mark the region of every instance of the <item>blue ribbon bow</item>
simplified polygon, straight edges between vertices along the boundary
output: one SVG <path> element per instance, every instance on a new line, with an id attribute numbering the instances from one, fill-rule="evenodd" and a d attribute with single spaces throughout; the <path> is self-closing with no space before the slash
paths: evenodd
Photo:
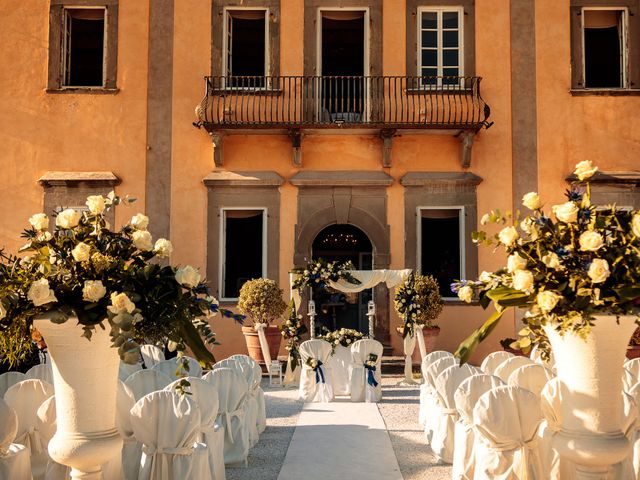
<path id="1" fill-rule="evenodd" d="M 374 387 L 378 387 L 378 383 L 375 379 L 374 372 L 376 371 L 376 367 L 371 365 L 365 364 L 364 363 L 364 367 L 367 371 L 367 382 L 370 386 Z"/>
<path id="2" fill-rule="evenodd" d="M 325 378 L 324 374 L 323 363 L 319 360 L 315 368 L 313 368 L 316 378 L 316 383 L 325 383 Z"/>

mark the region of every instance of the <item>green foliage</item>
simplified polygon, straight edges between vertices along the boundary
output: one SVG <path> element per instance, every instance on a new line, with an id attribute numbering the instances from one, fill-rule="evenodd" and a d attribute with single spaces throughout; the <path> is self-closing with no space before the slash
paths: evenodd
<path id="1" fill-rule="evenodd" d="M 329 262 L 321 258 L 309 263 L 306 267 L 293 269 L 292 273 L 298 274 L 297 275 L 292 285 L 293 288 L 301 292 L 307 287 L 313 287 L 326 288 L 330 281 L 335 282 L 342 279 L 352 284 L 359 285 L 360 281 L 354 277 L 349 271 L 354 269 L 353 265 L 350 261 L 342 263 L 337 261 Z"/>
<path id="2" fill-rule="evenodd" d="M 274 280 L 263 278 L 259 278 L 250 280 L 244 283 L 239 292 L 238 309 L 244 314 L 250 317 L 256 323 L 268 324 L 273 321 L 280 318 L 286 309 L 286 304 L 283 299 L 283 291 Z"/>
<path id="3" fill-rule="evenodd" d="M 299 348 L 301 337 L 304 333 L 307 333 L 307 328 L 302 319 L 302 315 L 297 314 L 294 299 L 290 301 L 288 318 L 279 328 L 282 336 L 286 341 L 286 349 L 289 353 L 291 357 L 291 366 L 292 370 L 295 370 L 299 363 L 300 359 Z"/>
<path id="4" fill-rule="evenodd" d="M 413 335 L 415 325 L 422 325 L 426 327 L 431 327 L 436 326 L 433 321 L 439 316 L 443 308 L 444 302 L 439 292 L 439 285 L 436 279 L 430 275 L 417 275 L 412 272 L 407 279 L 396 290 L 394 305 L 397 313 L 404 318 L 403 339 L 407 334 Z"/>

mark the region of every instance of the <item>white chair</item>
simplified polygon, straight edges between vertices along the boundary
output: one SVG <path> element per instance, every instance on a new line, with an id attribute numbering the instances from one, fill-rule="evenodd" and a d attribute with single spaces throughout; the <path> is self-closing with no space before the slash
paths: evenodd
<path id="1" fill-rule="evenodd" d="M 14 410 L 0 397 L 0 479 L 15 480 L 32 480 L 32 476 L 29 449 L 23 445 L 12 443 L 18 431 L 18 419 Z"/>
<path id="2" fill-rule="evenodd" d="M 490 375 L 494 375 L 496 368 L 504 361 L 514 356 L 512 353 L 504 351 L 495 351 L 486 356 L 481 364 L 480 368 L 483 373 Z"/>
<path id="3" fill-rule="evenodd" d="M 143 362 L 146 368 L 150 369 L 151 368 L 158 363 L 165 361 L 165 355 L 162 349 L 155 345 L 148 344 L 140 345 L 140 351 Z"/>
<path id="4" fill-rule="evenodd" d="M 200 436 L 199 441 L 206 445 L 211 473 L 213 480 L 225 480 L 224 451 L 224 439 L 225 433 L 223 427 L 215 423 L 216 418 L 219 410 L 219 403 L 218 392 L 215 386 L 201 378 L 193 377 L 184 377 L 189 384 L 185 389 L 191 396 L 200 410 L 201 415 Z M 182 380 L 182 379 L 175 381 L 166 387 L 165 390 L 175 390 Z"/>
<path id="5" fill-rule="evenodd" d="M 352 402 L 357 402 L 378 403 L 382 398 L 382 378 L 381 365 L 383 350 L 383 345 L 378 341 L 371 339 L 362 339 L 355 341 L 351 348 L 352 364 L 352 373 L 350 390 Z"/>
<path id="6" fill-rule="evenodd" d="M 495 369 L 493 374 L 498 377 L 502 379 L 505 383 L 508 383 L 510 375 L 518 368 L 527 365 L 531 365 L 535 363 L 527 357 L 519 356 L 513 356 L 500 363 Z"/>
<path id="7" fill-rule="evenodd" d="M 432 389 L 431 385 L 426 382 L 427 373 L 427 369 L 431 364 L 440 359 L 446 357 L 453 357 L 452 353 L 445 351 L 435 351 L 426 355 L 421 363 L 422 383 L 420 386 L 420 394 L 419 415 L 418 422 L 423 427 L 426 419 L 428 403 L 428 397 L 431 393 Z"/>
<path id="8" fill-rule="evenodd" d="M 52 369 L 51 364 L 39 364 L 32 367 L 27 371 L 25 375 L 26 379 L 38 379 L 48 383 L 52 385 L 54 384 L 53 377 L 53 373 Z"/>
<path id="9" fill-rule="evenodd" d="M 499 386 L 485 393 L 480 397 L 473 411 L 473 423 L 476 434 L 474 447 L 475 455 L 474 480 L 491 480 L 502 478 L 543 479 L 542 470 L 537 441 L 537 430 L 542 421 L 539 399 L 532 393 L 519 387 Z"/>
<path id="10" fill-rule="evenodd" d="M 206 374 L 203 379 L 211 384 L 218 390 L 219 408 L 216 423 L 224 427 L 225 431 L 224 450 L 224 464 L 230 466 L 246 466 L 249 447 L 248 429 L 246 427 L 246 418 L 245 399 L 248 394 L 247 383 L 238 371 L 228 368 L 218 368 Z"/>
<path id="11" fill-rule="evenodd" d="M 332 372 L 332 386 L 334 395 L 351 395 L 351 376 L 353 367 L 352 348 L 336 345 L 333 350 L 332 354 L 328 360 L 328 365 Z"/>
<path id="12" fill-rule="evenodd" d="M 140 363 L 130 364 L 125 363 L 121 361 L 119 365 L 118 377 L 120 381 L 125 382 L 129 376 L 138 371 L 142 370 L 142 366 Z"/>
<path id="13" fill-rule="evenodd" d="M 331 353 L 331 345 L 324 340 L 312 339 L 304 342 L 300 345 L 299 350 L 302 368 L 298 395 L 299 399 L 305 402 L 329 402 L 333 400 L 333 396 L 331 369 L 328 365 L 328 360 Z M 310 363 L 315 363 L 315 367 L 310 365 Z"/>
<path id="14" fill-rule="evenodd" d="M 185 376 L 202 377 L 202 368 L 196 360 L 188 356 L 181 356 L 159 362 L 154 365 L 151 369 L 165 374 L 170 377 L 172 381 Z M 188 370 L 183 367 L 183 361 L 187 360 Z"/>
<path id="15" fill-rule="evenodd" d="M 572 463 L 566 459 L 560 457 L 556 450 L 552 448 L 553 437 L 560 431 L 561 425 L 561 411 L 560 382 L 558 378 L 554 376 L 543 388 L 540 397 L 540 403 L 542 412 L 545 418 L 540 427 L 538 432 L 539 442 L 539 447 L 542 470 L 542 478 L 570 480 L 574 478 L 574 467 Z"/>
<path id="16" fill-rule="evenodd" d="M 4 397 L 7 404 L 16 412 L 18 419 L 18 430 L 15 443 L 22 444 L 29 449 L 31 458 L 31 467 L 34 478 L 39 478 L 43 476 L 46 470 L 48 459 L 47 444 L 43 439 L 38 429 L 37 416 L 38 409 L 45 400 L 54 395 L 54 387 L 50 384 L 37 379 L 29 379 L 17 383 L 7 390 Z"/>
<path id="17" fill-rule="evenodd" d="M 434 428 L 437 420 L 434 414 L 437 394 L 435 388 L 435 382 L 437 377 L 446 369 L 455 365 L 459 365 L 459 360 L 452 356 L 446 356 L 437 360 L 427 367 L 426 372 L 425 383 L 428 394 L 425 399 L 425 415 L 424 430 L 427 443 L 430 443 L 432 438 Z"/>
<path id="18" fill-rule="evenodd" d="M 140 463 L 142 452 L 142 444 L 135 438 L 131 422 L 131 410 L 136 402 L 135 394 L 131 390 L 126 384 L 120 381 L 118 384 L 118 388 L 116 400 L 116 427 L 123 440 L 123 446 L 120 461 L 122 477 L 126 480 L 137 480 L 139 473 Z M 109 473 L 110 468 L 117 469 L 117 462 L 110 462 L 106 467 L 104 476 L 105 480 L 109 478 L 106 474 Z"/>
<path id="19" fill-rule="evenodd" d="M 452 479 L 459 480 L 469 480 L 474 478 L 474 444 L 473 417 L 473 409 L 480 397 L 485 393 L 498 386 L 503 386 L 504 382 L 497 377 L 492 375 L 480 374 L 469 377 L 461 382 L 454 395 L 454 402 L 460 418 L 455 425 Z"/>
<path id="20" fill-rule="evenodd" d="M 633 466 L 634 474 L 634 478 L 640 478 L 640 419 L 635 426 L 635 431 L 631 438 L 632 448 L 631 455 Z M 640 383 L 636 383 L 634 386 L 629 389 L 629 395 L 635 399 L 636 405 L 640 405 Z"/>
<path id="21" fill-rule="evenodd" d="M 438 375 L 435 382 L 436 400 L 433 405 L 435 407 L 433 413 L 433 432 L 431 440 L 431 447 L 435 455 L 444 462 L 449 464 L 453 463 L 455 429 L 455 425 L 459 417 L 458 411 L 455 407 L 455 401 L 454 396 L 461 382 L 469 377 L 480 373 L 479 368 L 467 364 L 460 366 L 455 365 L 447 368 Z"/>
<path id="22" fill-rule="evenodd" d="M 634 397 L 623 391 L 623 421 L 621 426 L 621 430 L 628 439 L 631 444 L 633 444 L 638 420 L 638 407 Z M 629 479 L 635 478 L 633 462 L 633 448 L 628 456 L 624 460 L 612 466 L 612 478 Z"/>
<path id="23" fill-rule="evenodd" d="M 534 363 L 522 366 L 513 371 L 509 377 L 508 381 L 508 385 L 523 388 L 532 392 L 538 397 L 540 397 L 542 390 L 548 381 L 552 379 L 554 375 L 550 370 L 540 364 Z"/>
<path id="24" fill-rule="evenodd" d="M 165 391 L 152 392 L 138 401 L 131 410 L 131 424 L 135 437 L 143 444 L 139 475 L 138 480 L 196 479 L 212 480 L 206 447 L 198 442 L 201 420 L 201 414 L 195 402 L 187 395 L 181 395 L 174 391 Z"/>
<path id="25" fill-rule="evenodd" d="M 256 362 L 253 367 L 254 373 L 254 384 L 249 393 L 256 398 L 258 408 L 257 415 L 257 422 L 258 433 L 260 434 L 264 432 L 266 428 L 266 405 L 264 392 L 261 386 L 262 372 L 260 365 Z"/>
<path id="26" fill-rule="evenodd" d="M 624 390 L 629 391 L 640 379 L 640 358 L 636 358 L 628 360 L 624 363 L 624 373 L 623 378 Z"/>
<path id="27" fill-rule="evenodd" d="M 151 369 L 151 370 L 146 369 L 144 370 L 139 370 L 128 377 L 124 383 L 132 392 L 136 401 L 140 400 L 144 396 L 155 391 L 159 391 L 172 382 L 172 379 L 163 372 Z"/>
<path id="28" fill-rule="evenodd" d="M 19 382 L 27 379 L 24 373 L 12 371 L 0 374 L 0 399 L 2 399 L 7 390 L 12 386 Z"/>

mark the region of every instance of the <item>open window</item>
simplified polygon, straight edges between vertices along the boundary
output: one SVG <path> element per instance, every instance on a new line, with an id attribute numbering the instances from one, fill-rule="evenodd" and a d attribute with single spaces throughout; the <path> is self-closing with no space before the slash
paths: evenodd
<path id="1" fill-rule="evenodd" d="M 582 13 L 583 31 L 583 59 L 585 88 L 622 88 L 627 87 L 626 67 L 627 63 L 627 10 L 610 8 L 584 8 Z"/>
<path id="2" fill-rule="evenodd" d="M 225 13 L 224 55 L 223 66 L 223 75 L 230 77 L 228 86 L 238 88 L 261 88 L 265 86 L 265 77 L 269 75 L 269 31 L 268 12 L 267 8 L 249 9 L 235 9 L 227 8 Z"/>
<path id="3" fill-rule="evenodd" d="M 460 77 L 464 75 L 463 28 L 464 11 L 462 7 L 418 7 L 417 44 L 418 49 L 417 56 L 417 74 L 421 79 L 421 85 L 442 87 L 452 85 L 456 86 L 460 84 Z"/>

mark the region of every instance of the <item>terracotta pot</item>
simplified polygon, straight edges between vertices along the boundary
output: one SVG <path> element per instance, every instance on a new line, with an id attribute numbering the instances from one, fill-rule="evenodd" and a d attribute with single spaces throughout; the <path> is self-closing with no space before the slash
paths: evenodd
<path id="1" fill-rule="evenodd" d="M 102 465 L 121 453 L 123 442 L 116 428 L 116 397 L 118 378 L 119 357 L 116 349 L 112 347 L 109 329 L 104 330 L 97 326 L 90 340 L 81 336 L 82 330 L 76 318 L 71 318 L 61 324 L 52 323 L 45 314 L 33 322 L 46 340 L 52 365 L 56 402 L 57 430 L 47 448 L 52 459 L 61 464 L 70 466 L 72 479 L 102 479 Z"/>
<path id="2" fill-rule="evenodd" d="M 440 333 L 440 327 L 435 326 L 433 327 L 426 327 L 422 329 L 423 336 L 425 343 L 426 355 L 434 351 L 436 346 L 437 338 Z M 416 346 L 412 355 L 412 363 L 415 365 L 421 365 L 421 355 L 419 347 L 416 341 Z"/>
<path id="3" fill-rule="evenodd" d="M 551 344 L 556 363 L 557 375 L 560 381 L 561 413 L 561 429 L 554 437 L 552 446 L 562 456 L 576 465 L 576 479 L 615 479 L 612 466 L 625 458 L 631 445 L 622 431 L 623 410 L 622 375 L 626 348 L 636 327 L 634 316 L 621 316 L 596 315 L 590 334 L 584 339 L 571 332 L 561 335 L 551 326 L 543 327 Z"/>
<path id="4" fill-rule="evenodd" d="M 260 364 L 265 364 L 257 331 L 252 326 L 250 327 L 242 326 L 242 332 L 245 337 L 249 356 Z M 265 334 L 269 348 L 270 355 L 273 360 L 277 358 L 280 347 L 282 336 L 277 326 L 268 326 L 265 330 Z"/>
<path id="5" fill-rule="evenodd" d="M 626 354 L 626 358 L 629 359 L 639 358 L 640 356 L 640 345 L 629 345 L 627 348 Z"/>

